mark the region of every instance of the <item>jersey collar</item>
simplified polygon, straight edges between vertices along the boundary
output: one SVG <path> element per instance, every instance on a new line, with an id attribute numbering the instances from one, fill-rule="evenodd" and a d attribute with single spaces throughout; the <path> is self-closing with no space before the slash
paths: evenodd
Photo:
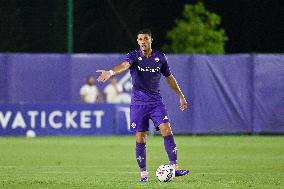
<path id="1" fill-rule="evenodd" d="M 139 56 L 142 57 L 146 58 L 142 52 L 140 48 L 139 50 L 138 48 Z M 156 56 L 155 55 L 155 51 L 153 48 L 151 54 L 149 58 L 152 57 Z"/>

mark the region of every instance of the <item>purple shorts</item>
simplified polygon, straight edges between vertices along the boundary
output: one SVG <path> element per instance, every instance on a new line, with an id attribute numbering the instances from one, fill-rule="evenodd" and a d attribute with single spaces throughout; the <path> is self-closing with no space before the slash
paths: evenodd
<path id="1" fill-rule="evenodd" d="M 149 129 L 149 119 L 151 119 L 152 120 L 157 131 L 159 130 L 159 126 L 161 123 L 165 123 L 169 122 L 169 120 L 167 112 L 163 103 L 158 103 L 158 104 L 138 105 L 130 105 L 130 130 L 133 131 L 148 131 Z"/>

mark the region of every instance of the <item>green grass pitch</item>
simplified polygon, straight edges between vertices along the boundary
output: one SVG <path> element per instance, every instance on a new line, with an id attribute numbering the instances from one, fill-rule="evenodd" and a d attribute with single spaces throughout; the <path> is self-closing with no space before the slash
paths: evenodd
<path id="1" fill-rule="evenodd" d="M 162 188 L 175 189 L 198 188 L 218 189 L 221 188 L 284 188 L 284 140 L 283 136 L 176 136 L 176 140 L 179 150 L 178 156 L 181 167 L 192 169 L 192 174 L 187 176 L 174 179 L 172 183 L 160 183 L 155 176 L 155 170 L 160 164 L 167 163 L 167 159 L 163 144 L 163 140 L 160 136 L 152 137 L 148 137 L 147 154 L 148 171 L 150 172 L 150 181 L 147 183 L 138 183 L 139 174 L 135 158 L 135 140 L 133 136 L 125 137 L 40 137 L 32 139 L 20 138 L 0 138 L 0 188 L 12 188 L 19 189 L 26 188 L 30 189 L 49 188 L 67 189 L 78 188 L 86 189 L 87 188 L 119 188 L 123 189 L 148 188 Z"/>

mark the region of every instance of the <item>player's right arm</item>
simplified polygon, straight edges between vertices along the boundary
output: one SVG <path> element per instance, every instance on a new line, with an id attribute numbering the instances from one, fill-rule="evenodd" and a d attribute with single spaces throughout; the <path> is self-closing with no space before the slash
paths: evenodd
<path id="1" fill-rule="evenodd" d="M 100 82 L 104 82 L 108 80 L 112 75 L 116 75 L 127 70 L 128 68 L 129 70 L 130 64 L 128 61 L 125 61 L 120 64 L 116 66 L 110 70 L 106 71 L 107 70 L 97 70 L 96 72 L 102 73 L 101 74 L 98 78 L 97 80 Z"/>

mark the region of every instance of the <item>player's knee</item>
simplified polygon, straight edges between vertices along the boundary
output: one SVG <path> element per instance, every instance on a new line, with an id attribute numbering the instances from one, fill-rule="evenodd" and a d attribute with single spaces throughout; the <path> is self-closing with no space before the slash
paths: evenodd
<path id="1" fill-rule="evenodd" d="M 137 132 L 136 135 L 136 141 L 139 143 L 146 143 L 146 137 L 147 137 L 146 133 L 142 132 Z"/>
<path id="2" fill-rule="evenodd" d="M 167 122 L 166 124 L 161 124 L 159 128 L 160 128 L 161 135 L 163 136 L 167 136 L 172 135 L 172 131 L 170 126 Z"/>

